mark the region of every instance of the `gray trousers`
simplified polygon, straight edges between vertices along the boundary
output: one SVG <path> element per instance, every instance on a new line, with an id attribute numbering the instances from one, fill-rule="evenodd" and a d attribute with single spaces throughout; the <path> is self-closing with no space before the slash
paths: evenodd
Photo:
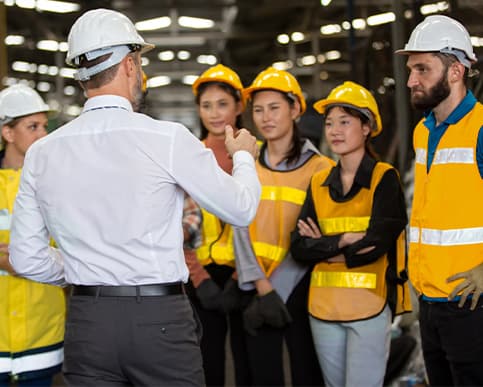
<path id="1" fill-rule="evenodd" d="M 70 386 L 202 386 L 204 382 L 200 344 L 201 330 L 199 322 L 186 295 L 176 295 L 141 297 L 115 297 L 71 296 L 68 307 L 65 338 L 65 357 L 63 367 L 65 382 Z"/>

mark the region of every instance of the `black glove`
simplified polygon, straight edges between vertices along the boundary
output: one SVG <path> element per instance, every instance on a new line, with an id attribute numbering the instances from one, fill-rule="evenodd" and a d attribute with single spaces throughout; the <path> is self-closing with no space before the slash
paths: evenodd
<path id="1" fill-rule="evenodd" d="M 223 291 L 222 305 L 225 312 L 230 312 L 241 308 L 242 295 L 242 291 L 239 289 L 237 281 L 230 277 L 225 284 Z"/>
<path id="2" fill-rule="evenodd" d="M 257 329 L 263 325 L 263 317 L 260 310 L 259 303 L 259 297 L 255 296 L 247 307 L 243 313 L 243 322 L 245 330 L 252 336 L 257 336 Z"/>
<path id="3" fill-rule="evenodd" d="M 222 310 L 222 291 L 218 285 L 210 278 L 203 281 L 196 289 L 196 294 L 202 305 L 205 309 L 212 310 Z"/>
<path id="4" fill-rule="evenodd" d="M 258 296 L 259 302 L 259 308 L 262 315 L 264 323 L 273 327 L 281 328 L 293 321 L 287 309 L 285 304 L 276 291 L 272 289 L 272 291 L 262 296 Z"/>

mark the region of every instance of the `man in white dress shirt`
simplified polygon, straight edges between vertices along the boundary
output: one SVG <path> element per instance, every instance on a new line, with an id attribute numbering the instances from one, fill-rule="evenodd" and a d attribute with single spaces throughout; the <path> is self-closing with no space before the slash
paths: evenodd
<path id="1" fill-rule="evenodd" d="M 183 256 L 183 233 L 181 220 L 185 190 L 200 205 L 230 224 L 247 226 L 256 213 L 261 191 L 254 164 L 257 147 L 255 138 L 242 128 L 234 139 L 231 127 L 227 129 L 226 147 L 234 162 L 233 177 L 219 168 L 212 152 L 208 150 L 183 125 L 153 119 L 135 112 L 142 97 L 141 53 L 153 47 L 145 42 L 125 15 L 111 10 L 98 9 L 84 13 L 74 24 L 69 34 L 67 62 L 77 68 L 76 75 L 88 98 L 81 115 L 31 147 L 26 157 L 11 230 L 10 261 L 17 274 L 46 284 L 73 284 L 66 325 L 64 375 L 68 385 L 172 385 L 195 386 L 204 384 L 199 344 L 200 328 L 181 284 L 189 277 Z M 49 248 L 49 235 L 57 241 L 58 249 Z"/>

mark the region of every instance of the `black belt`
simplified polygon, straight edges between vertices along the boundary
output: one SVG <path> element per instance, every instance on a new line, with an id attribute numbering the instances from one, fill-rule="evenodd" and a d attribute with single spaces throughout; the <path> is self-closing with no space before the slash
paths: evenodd
<path id="1" fill-rule="evenodd" d="M 178 295 L 184 293 L 184 288 L 181 282 L 165 284 L 138 285 L 134 286 L 93 286 L 73 285 L 72 288 L 71 295 L 76 296 L 114 297 L 130 297 L 155 296 Z"/>

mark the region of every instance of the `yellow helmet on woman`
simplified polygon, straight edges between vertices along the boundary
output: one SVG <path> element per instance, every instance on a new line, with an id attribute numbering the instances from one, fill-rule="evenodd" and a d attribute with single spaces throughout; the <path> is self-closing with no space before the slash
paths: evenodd
<path id="1" fill-rule="evenodd" d="M 299 84 L 295 77 L 287 71 L 282 70 L 278 70 L 272 67 L 268 67 L 267 69 L 259 73 L 250 86 L 244 90 L 244 95 L 247 100 L 251 98 L 253 92 L 261 90 L 276 90 L 297 97 L 301 107 L 301 115 L 306 111 L 306 102 Z"/>
<path id="2" fill-rule="evenodd" d="M 371 137 L 377 136 L 382 130 L 382 121 L 376 101 L 372 94 L 365 88 L 358 84 L 350 81 L 347 81 L 332 90 L 326 99 L 320 100 L 314 103 L 314 109 L 321 114 L 325 113 L 326 108 L 332 105 L 345 106 L 353 108 L 366 115 L 374 125 L 372 124 Z M 370 111 L 372 117 L 366 113 Z"/>
<path id="3" fill-rule="evenodd" d="M 243 93 L 243 86 L 241 81 L 237 73 L 228 67 L 221 64 L 217 65 L 209 68 L 196 79 L 192 86 L 192 89 L 195 96 L 199 95 L 198 94 L 198 89 L 201 84 L 209 82 L 220 82 L 225 83 L 233 87 L 240 95 L 240 99 L 244 107 L 245 105 L 245 99 Z"/>

